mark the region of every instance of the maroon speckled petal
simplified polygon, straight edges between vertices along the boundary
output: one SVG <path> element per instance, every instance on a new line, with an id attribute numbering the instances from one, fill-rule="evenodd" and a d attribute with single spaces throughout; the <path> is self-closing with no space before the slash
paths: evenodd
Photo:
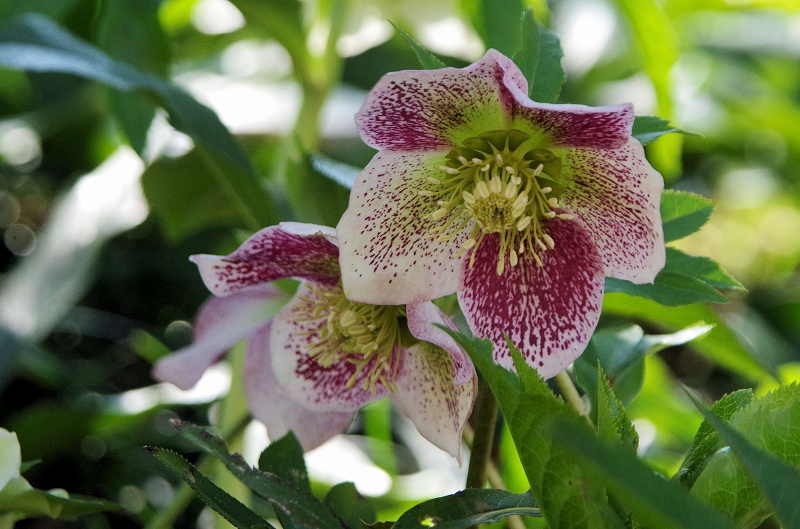
<path id="1" fill-rule="evenodd" d="M 356 412 L 319 412 L 308 409 L 285 392 L 274 375 L 269 345 L 271 329 L 268 324 L 252 336 L 247 348 L 244 375 L 244 388 L 248 405 L 254 417 L 266 425 L 270 439 L 274 441 L 284 436 L 289 430 L 293 431 L 305 451 L 312 450 L 339 433 L 343 432 L 352 421 Z"/>
<path id="2" fill-rule="evenodd" d="M 407 322 L 410 332 L 418 339 L 437 345 L 450 354 L 454 366 L 453 379 L 454 384 L 461 384 L 471 381 L 475 375 L 475 369 L 470 359 L 464 350 L 451 336 L 435 325 L 443 325 L 455 331 L 456 327 L 447 315 L 442 312 L 437 306 L 430 302 L 419 303 L 407 305 Z"/>
<path id="3" fill-rule="evenodd" d="M 153 377 L 158 380 L 170 382 L 183 389 L 188 389 L 196 384 L 208 367 L 217 361 L 232 346 L 249 335 L 268 321 L 286 301 L 287 296 L 271 285 L 265 285 L 221 298 L 213 297 L 204 303 L 197 316 L 195 324 L 195 339 L 193 343 L 159 360 L 153 367 Z"/>
<path id="4" fill-rule="evenodd" d="M 354 301 L 377 304 L 398 305 L 431 300 L 455 292 L 459 284 L 462 271 L 461 260 L 454 256 L 472 228 L 471 222 L 449 241 L 441 242 L 432 237 L 429 230 L 450 221 L 451 214 L 437 221 L 429 219 L 428 215 L 439 208 L 434 198 L 418 195 L 419 190 L 428 189 L 427 176 L 440 174 L 443 154 L 419 154 L 381 151 L 373 159 L 355 183 L 350 196 L 350 204 L 337 226 L 343 287 L 348 298 Z"/>
<path id="5" fill-rule="evenodd" d="M 206 285 L 215 295 L 224 296 L 240 290 L 282 278 L 295 277 L 335 286 L 339 280 L 338 252 L 332 228 L 298 223 L 284 223 L 260 230 L 248 239 L 235 251 L 228 256 L 194 255 L 190 259 L 196 263 Z"/>
<path id="6" fill-rule="evenodd" d="M 270 346 L 273 356 L 273 369 L 277 379 L 286 392 L 303 405 L 315 411 L 329 411 L 348 412 L 356 410 L 367 403 L 378 399 L 388 394 L 389 390 L 379 385 L 374 393 L 363 387 L 363 377 L 359 376 L 352 387 L 348 389 L 345 385 L 356 371 L 355 365 L 345 360 L 337 362 L 330 367 L 324 368 L 308 354 L 309 346 L 320 342 L 320 331 L 326 324 L 327 313 L 317 320 L 302 321 L 306 310 L 319 296 L 303 282 L 290 303 L 274 318 Z M 399 354 L 399 349 L 395 348 L 395 354 Z M 322 284 L 316 288 L 325 288 Z"/>
<path id="7" fill-rule="evenodd" d="M 406 349 L 401 369 L 396 380 L 397 389 L 390 398 L 398 407 L 401 412 L 413 422 L 421 435 L 443 450 L 454 456 L 461 464 L 462 431 L 471 412 L 476 393 L 477 376 L 473 374 L 472 378 L 464 384 L 456 385 L 453 380 L 453 364 L 447 351 L 426 341 Z"/>
<path id="8" fill-rule="evenodd" d="M 563 176 L 573 182 L 562 194 L 562 201 L 569 209 L 578 214 L 594 240 L 605 268 L 605 275 L 640 283 L 652 282 L 664 265 L 665 259 L 664 237 L 660 212 L 660 200 L 663 187 L 663 178 L 645 159 L 643 148 L 638 141 L 632 138 L 625 147 L 616 150 L 574 149 L 567 151 Z"/>
<path id="9" fill-rule="evenodd" d="M 509 111 L 502 106 L 507 103 L 501 100 L 499 89 L 501 83 L 514 87 L 523 93 L 527 92 L 527 81 L 511 60 L 494 50 L 489 50 L 479 61 L 463 69 L 449 68 L 434 70 L 415 70 L 390 73 L 382 77 L 369 93 L 363 106 L 356 116 L 356 124 L 364 141 L 372 147 L 412 151 L 445 151 L 467 138 L 488 130 L 505 129 L 509 123 Z M 480 123 L 479 130 L 475 130 L 475 123 Z"/>
<path id="10" fill-rule="evenodd" d="M 506 266 L 503 276 L 497 276 L 496 267 L 499 243 L 497 235 L 487 236 L 478 249 L 474 265 L 466 270 L 463 290 L 458 295 L 465 317 L 476 336 L 489 337 L 493 342 L 495 362 L 508 368 L 514 368 L 505 339 L 505 333 L 518 348 L 528 363 L 545 379 L 556 375 L 582 353 L 598 321 L 602 301 L 604 280 L 602 266 L 590 236 L 578 222 L 554 219 L 548 222 L 545 229 L 555 242 L 555 248 L 541 254 L 544 266 L 537 266 L 530 255 L 523 256 L 515 267 Z"/>

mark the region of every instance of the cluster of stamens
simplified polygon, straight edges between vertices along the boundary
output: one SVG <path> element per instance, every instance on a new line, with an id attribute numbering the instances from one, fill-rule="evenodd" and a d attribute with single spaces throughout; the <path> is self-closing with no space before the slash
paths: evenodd
<path id="1" fill-rule="evenodd" d="M 345 385 L 348 389 L 353 387 L 359 378 L 363 378 L 363 389 L 376 393 L 378 385 L 394 390 L 394 379 L 398 368 L 399 354 L 394 354 L 395 346 L 400 343 L 401 319 L 405 317 L 405 306 L 393 306 L 373 305 L 351 302 L 344 295 L 340 285 L 334 289 L 308 286 L 317 296 L 304 298 L 305 314 L 300 315 L 300 321 L 326 320 L 322 326 L 306 333 L 318 335 L 308 349 L 309 355 L 324 369 L 344 361 L 355 365 L 356 369 Z"/>
<path id="2" fill-rule="evenodd" d="M 507 255 L 510 266 L 516 266 L 523 255 L 530 255 L 539 266 L 544 265 L 539 254 L 555 247 L 555 241 L 545 231 L 545 220 L 555 218 L 570 220 L 575 217 L 563 209 L 558 200 L 563 185 L 560 180 L 561 160 L 548 150 L 530 147 L 530 135 L 515 129 L 488 132 L 466 140 L 447 155 L 447 163 L 440 168 L 445 174 L 440 178 L 428 177 L 429 187 L 418 192 L 421 196 L 436 198 L 439 208 L 429 215 L 434 220 L 441 220 L 450 215 L 447 221 L 431 230 L 434 237 L 441 241 L 449 240 L 461 231 L 471 220 L 475 219 L 475 225 L 469 238 L 463 243 L 459 255 L 471 250 L 469 266 L 473 266 L 477 249 L 487 234 L 496 233 L 501 237 L 496 274 L 503 275 Z"/>

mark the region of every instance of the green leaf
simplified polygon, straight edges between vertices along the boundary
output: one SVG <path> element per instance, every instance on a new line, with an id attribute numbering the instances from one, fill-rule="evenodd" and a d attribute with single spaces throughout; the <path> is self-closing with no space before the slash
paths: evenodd
<path id="1" fill-rule="evenodd" d="M 595 331 L 585 351 L 574 363 L 576 377 L 579 383 L 587 392 L 591 400 L 593 421 L 597 421 L 596 411 L 600 405 L 595 397 L 599 393 L 596 384 L 598 375 L 597 366 L 599 362 L 604 372 L 612 382 L 614 392 L 625 406 L 629 405 L 641 390 L 644 378 L 644 358 L 667 347 L 684 344 L 702 336 L 712 330 L 712 325 L 691 325 L 672 334 L 656 335 L 646 335 L 638 325 L 628 325 L 620 327 L 602 328 Z"/>
<path id="2" fill-rule="evenodd" d="M 561 64 L 563 54 L 558 36 L 538 22 L 535 18 L 533 10 L 529 8 L 523 13 L 522 26 L 522 46 L 513 57 L 514 62 L 519 66 L 528 82 L 528 95 L 532 100 L 545 103 L 556 103 L 565 79 L 566 75 Z"/>
<path id="3" fill-rule="evenodd" d="M 729 513 L 742 528 L 756 527 L 773 512 L 783 521 L 783 527 L 800 527 L 800 505 L 797 494 L 800 489 L 800 444 L 790 441 L 800 438 L 800 385 L 783 386 L 737 410 L 727 423 L 705 409 L 701 409 L 707 421 L 713 425 L 729 449 L 722 448 L 716 452 L 697 478 L 692 489 L 692 494 Z"/>
<path id="4" fill-rule="evenodd" d="M 441 60 L 419 43 L 412 38 L 409 34 L 396 25 L 393 25 L 395 29 L 409 45 L 419 61 L 423 69 L 438 69 L 446 67 L 446 66 Z"/>
<path id="5" fill-rule="evenodd" d="M 483 41 L 487 48 L 494 48 L 508 57 L 512 57 L 521 48 L 523 41 L 521 23 L 524 9 L 522 0 L 461 0 L 461 6 L 473 26 Z"/>
<path id="6" fill-rule="evenodd" d="M 700 195 L 687 192 L 670 190 L 665 190 L 662 195 L 660 207 L 664 231 L 665 243 L 682 238 L 699 230 L 708 220 L 714 208 L 714 202 Z"/>
<path id="7" fill-rule="evenodd" d="M 12 514 L 16 519 L 20 519 L 45 516 L 52 518 L 71 520 L 85 514 L 106 511 L 113 511 L 122 510 L 120 505 L 104 500 L 82 496 L 70 495 L 65 491 L 58 489 L 45 491 L 32 488 L 25 478 L 17 477 L 8 482 L 0 492 L 0 518 L 6 514 Z"/>
<path id="8" fill-rule="evenodd" d="M 377 513 L 374 505 L 366 498 L 359 493 L 352 482 L 345 482 L 338 484 L 331 488 L 325 498 L 325 502 L 344 523 L 345 526 L 354 529 L 364 529 L 374 523 L 377 517 Z"/>
<path id="9" fill-rule="evenodd" d="M 601 483 L 646 526 L 662 529 L 734 529 L 734 525 L 722 515 L 693 497 L 679 485 L 663 478 L 638 459 L 634 453 L 618 444 L 600 441 L 584 425 L 561 419 L 552 423 L 551 434 L 556 443 L 568 451 L 573 461 L 578 461 L 594 479 Z"/>
<path id="10" fill-rule="evenodd" d="M 688 135 L 696 135 L 695 133 L 689 132 L 671 125 L 669 121 L 658 116 L 646 115 L 635 116 L 631 135 L 643 145 L 647 145 L 662 136 L 669 133 L 680 133 Z"/>
<path id="11" fill-rule="evenodd" d="M 331 158 L 321 153 L 313 153 L 310 157 L 312 168 L 320 174 L 327 177 L 347 189 L 351 189 L 355 180 L 361 169 L 357 167 Z"/>
<path id="12" fill-rule="evenodd" d="M 310 154 L 303 152 L 299 143 L 295 143 L 286 161 L 287 191 L 298 221 L 331 226 L 335 226 L 347 207 L 349 198 L 349 189 L 336 182 L 314 169 L 314 164 Z"/>
<path id="13" fill-rule="evenodd" d="M 711 424 L 706 420 L 700 426 L 689 450 L 679 470 L 673 477 L 688 488 L 692 488 L 695 481 L 715 453 L 723 446 L 722 441 Z M 749 389 L 742 389 L 726 395 L 712 405 L 711 410 L 726 422 L 740 409 L 753 401 L 753 392 Z"/>
<path id="14" fill-rule="evenodd" d="M 670 306 L 683 305 L 699 302 L 713 302 L 724 303 L 728 302 L 727 298 L 716 290 L 717 288 L 734 289 L 743 289 L 743 286 L 717 263 L 708 257 L 691 256 L 673 248 L 666 248 L 666 260 L 664 268 L 660 271 L 652 284 L 635 284 L 629 281 L 615 278 L 606 278 L 606 292 L 621 292 L 651 299 L 663 305 Z"/>
<path id="15" fill-rule="evenodd" d="M 305 464 L 303 449 L 295 435 L 291 431 L 282 438 L 269 444 L 259 457 L 258 466 L 261 471 L 274 474 L 287 480 L 296 487 L 309 493 L 311 492 L 310 482 Z"/>
<path id="16" fill-rule="evenodd" d="M 714 326 L 709 332 L 692 343 L 693 348 L 716 363 L 735 372 L 747 380 L 756 381 L 763 377 L 772 375 L 766 366 L 745 347 L 720 316 L 706 304 L 697 304 L 675 307 L 665 310 L 663 306 L 653 301 L 620 293 L 609 293 L 604 297 L 603 314 L 623 316 L 638 321 L 645 321 L 667 331 L 676 331 L 691 325 L 702 323 Z"/>
<path id="17" fill-rule="evenodd" d="M 178 421 L 174 421 L 182 435 L 203 449 L 210 452 L 222 461 L 226 468 L 255 493 L 269 501 L 281 517 L 291 519 L 293 526 L 298 529 L 339 528 L 341 524 L 331 511 L 322 503 L 305 491 L 297 487 L 291 482 L 277 475 L 260 471 L 252 467 L 238 454 L 229 454 L 225 442 L 196 425 Z"/>
<path id="18" fill-rule="evenodd" d="M 426 501 L 406 511 L 396 522 L 392 529 L 419 529 L 434 526 L 438 529 L 463 529 L 483 523 L 491 523 L 511 515 L 542 517 L 541 511 L 531 493 L 513 494 L 507 491 L 492 489 L 466 489 L 455 494 Z"/>
<path id="19" fill-rule="evenodd" d="M 71 11 L 79 4 L 80 0 L 61 0 L 57 2 L 50 0 L 4 0 L 0 5 L 0 20 L 9 20 L 14 17 L 24 14 L 33 13 L 38 13 L 52 19 L 61 19 Z"/>
<path id="20" fill-rule="evenodd" d="M 139 94 L 165 108 L 174 127 L 188 135 L 198 144 L 206 147 L 215 157 L 208 157 L 207 161 L 215 170 L 215 175 L 221 182 L 220 186 L 231 199 L 241 204 L 243 216 L 254 230 L 277 222 L 271 199 L 255 176 L 246 153 L 212 110 L 198 102 L 184 90 L 158 77 L 139 71 L 127 64 L 113 59 L 95 47 L 78 39 L 47 18 L 36 15 L 26 15 L 15 18 L 0 28 L 0 65 L 36 72 L 54 72 L 71 74 L 102 83 L 123 92 Z M 235 166 L 246 176 L 229 181 L 223 169 L 218 166 L 215 156 Z"/>
<path id="21" fill-rule="evenodd" d="M 616 396 L 602 367 L 598 361 L 597 367 L 598 389 L 597 401 L 599 404 L 596 415 L 597 415 L 596 424 L 600 439 L 617 440 L 623 445 L 629 448 L 635 453 L 638 446 L 639 437 L 621 401 Z"/>
<path id="22" fill-rule="evenodd" d="M 246 506 L 217 486 L 180 455 L 172 451 L 148 446 L 148 451 L 191 487 L 202 501 L 217 512 L 238 529 L 275 528 Z"/>
<path id="23" fill-rule="evenodd" d="M 588 529 L 621 527 L 623 523 L 608 505 L 604 488 L 588 475 L 572 463 L 572 457 L 561 447 L 552 442 L 545 425 L 548 419 L 558 417 L 577 420 L 579 414 L 552 393 L 533 368 L 527 366 L 518 353 L 514 355 L 518 376 L 493 362 L 490 341 L 467 337 L 453 333 L 455 338 L 469 354 L 479 372 L 485 377 L 496 397 L 513 439 L 533 493 L 549 526 L 554 529 L 580 526 Z"/>

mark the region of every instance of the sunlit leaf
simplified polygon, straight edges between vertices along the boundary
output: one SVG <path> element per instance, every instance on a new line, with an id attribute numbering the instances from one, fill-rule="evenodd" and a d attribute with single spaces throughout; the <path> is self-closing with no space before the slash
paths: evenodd
<path id="1" fill-rule="evenodd" d="M 461 0 L 461 6 L 467 17 L 488 48 L 496 49 L 508 57 L 512 57 L 521 48 L 523 40 L 522 35 L 522 18 L 524 10 L 522 0 Z"/>
<path id="2" fill-rule="evenodd" d="M 635 116 L 632 132 L 632 136 L 638 140 L 642 145 L 646 145 L 654 141 L 665 134 L 673 133 L 694 134 L 671 125 L 669 121 L 658 116 L 644 115 Z"/>
<path id="3" fill-rule="evenodd" d="M 395 25 L 395 29 L 409 45 L 419 61 L 423 69 L 437 69 L 447 67 L 441 60 L 410 36 L 409 34 L 399 27 Z"/>
<path id="4" fill-rule="evenodd" d="M 558 36 L 537 21 L 532 10 L 528 9 L 523 13 L 522 28 L 522 46 L 513 57 L 514 61 L 520 68 L 527 80 L 529 97 L 534 101 L 546 103 L 556 103 L 562 86 L 566 79 L 566 75 L 561 64 L 563 54 Z"/>
<path id="5" fill-rule="evenodd" d="M 539 517 L 542 515 L 534 498 L 530 493 L 517 494 L 495 489 L 467 489 L 457 493 L 424 502 L 406 511 L 396 522 L 393 529 L 419 529 L 434 526 L 438 529 L 464 529 L 482 523 L 491 523 L 511 515 L 518 515 Z"/>
<path id="6" fill-rule="evenodd" d="M 569 451 L 573 460 L 580 461 L 593 478 L 608 488 L 645 526 L 663 529 L 732 529 L 736 527 L 720 513 L 694 498 L 678 484 L 667 480 L 655 473 L 630 450 L 621 448 L 619 444 L 600 441 L 588 428 L 575 422 L 561 419 L 551 423 L 551 434 L 555 442 Z"/>
<path id="7" fill-rule="evenodd" d="M 664 230 L 665 241 L 669 242 L 682 238 L 699 230 L 708 220 L 714 208 L 713 201 L 697 194 L 680 191 L 665 190 L 662 195 L 660 208 Z"/>

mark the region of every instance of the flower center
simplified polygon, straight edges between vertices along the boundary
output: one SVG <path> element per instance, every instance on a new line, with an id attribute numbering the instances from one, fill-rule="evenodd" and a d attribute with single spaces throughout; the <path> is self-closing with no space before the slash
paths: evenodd
<path id="1" fill-rule="evenodd" d="M 553 218 L 572 220 L 574 216 L 564 210 L 558 200 L 564 185 L 560 179 L 562 160 L 547 149 L 533 147 L 530 135 L 516 129 L 491 131 L 469 138 L 448 153 L 446 164 L 440 167 L 444 173 L 440 178 L 428 177 L 431 188 L 420 190 L 419 195 L 436 198 L 439 208 L 429 215 L 434 220 L 439 220 L 454 212 L 447 222 L 432 229 L 432 235 L 443 242 L 452 238 L 474 218 L 475 226 L 458 255 L 471 250 L 470 266 L 473 266 L 477 249 L 487 234 L 496 233 L 501 237 L 496 274 L 502 275 L 507 260 L 513 268 L 524 254 L 530 254 L 540 267 L 543 263 L 539 254 L 554 247 L 554 241 L 545 231 L 545 220 Z"/>
<path id="2" fill-rule="evenodd" d="M 340 285 L 334 288 L 321 288 L 306 284 L 317 295 L 315 299 L 305 298 L 306 313 L 299 316 L 305 321 L 326 319 L 325 325 L 310 333 L 318 333 L 319 339 L 308 347 L 309 354 L 322 368 L 328 368 L 340 362 L 348 362 L 355 365 L 356 369 L 346 383 L 348 390 L 354 386 L 359 377 L 363 377 L 363 389 L 376 393 L 378 384 L 393 390 L 393 383 L 398 367 L 399 355 L 394 353 L 395 347 L 401 341 L 402 321 L 405 316 L 405 306 L 392 306 L 374 305 L 352 302 L 345 297 Z"/>

